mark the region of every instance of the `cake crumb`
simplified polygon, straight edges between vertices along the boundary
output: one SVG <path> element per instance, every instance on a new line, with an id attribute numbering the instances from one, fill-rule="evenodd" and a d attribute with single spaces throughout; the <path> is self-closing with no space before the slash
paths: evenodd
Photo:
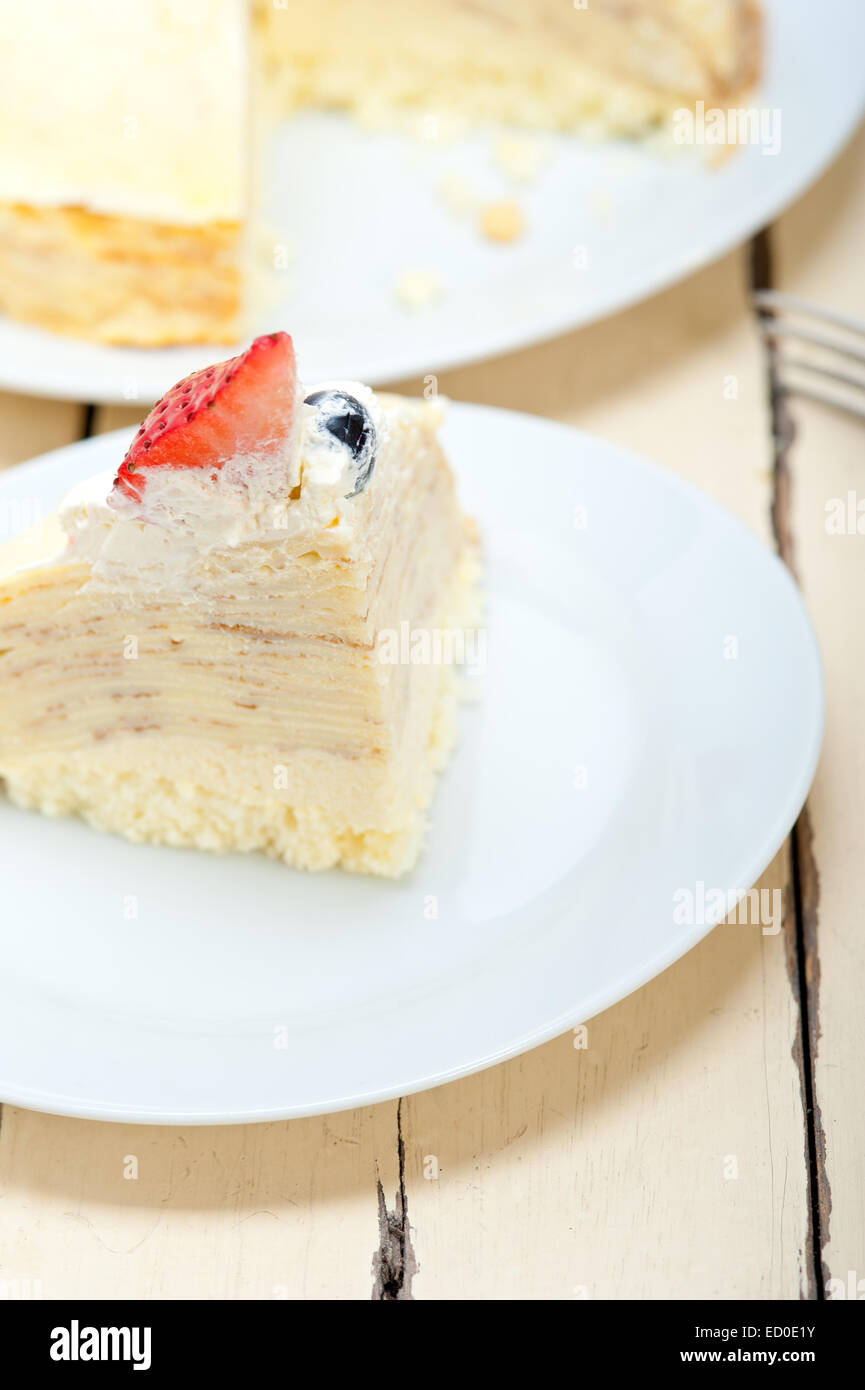
<path id="1" fill-rule="evenodd" d="M 515 201 L 502 201 L 489 204 L 482 211 L 480 222 L 480 230 L 487 239 L 502 243 L 509 243 L 518 239 L 525 231 L 525 220 L 520 206 Z"/>
<path id="2" fill-rule="evenodd" d="M 546 158 L 546 152 L 540 144 L 524 137 L 508 136 L 500 139 L 495 146 L 493 153 L 494 162 L 500 171 L 514 182 L 525 183 L 534 180 L 539 173 Z"/>
<path id="3" fill-rule="evenodd" d="M 426 307 L 437 301 L 442 295 L 443 289 L 440 277 L 433 272 L 425 269 L 411 269 L 402 272 L 397 279 L 395 287 L 396 298 L 405 308 L 418 309 Z"/>

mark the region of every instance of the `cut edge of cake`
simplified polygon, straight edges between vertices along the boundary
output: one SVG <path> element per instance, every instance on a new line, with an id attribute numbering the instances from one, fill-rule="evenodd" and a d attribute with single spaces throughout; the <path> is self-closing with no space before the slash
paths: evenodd
<path id="1" fill-rule="evenodd" d="M 141 752 L 130 747 L 125 764 L 108 755 L 102 763 L 89 752 L 68 753 L 0 763 L 0 782 L 13 805 L 52 817 L 76 816 L 98 830 L 122 836 L 132 842 L 219 852 L 260 852 L 301 870 L 318 871 L 334 868 L 391 878 L 401 877 L 415 866 L 423 847 L 438 777 L 447 765 L 456 740 L 458 708 L 465 696 L 465 677 L 453 666 L 442 666 L 410 810 L 397 828 L 363 827 L 316 805 L 292 805 L 276 794 L 249 803 L 226 788 L 224 768 L 218 761 L 184 757 L 189 751 L 178 744 L 156 767 L 141 764 Z M 476 530 L 466 527 L 466 551 L 438 626 L 455 630 L 476 627 L 480 620 L 480 554 Z"/>
<path id="2" fill-rule="evenodd" d="M 89 0 L 85 7 L 47 0 L 37 6 L 20 6 L 0 46 L 0 81 L 7 118 L 0 122 L 0 310 L 47 330 L 105 343 L 156 346 L 177 343 L 236 341 L 242 331 L 249 242 L 250 49 L 248 17 L 243 0 L 207 0 L 207 4 L 167 4 L 162 0 L 137 0 L 133 6 Z"/>
<path id="3" fill-rule="evenodd" d="M 285 116 L 308 107 L 348 111 L 375 128 L 439 115 L 447 129 L 495 123 L 528 130 L 642 138 L 657 131 L 677 108 L 702 100 L 707 104 L 737 104 L 758 82 L 763 63 L 763 19 L 759 0 L 713 0 L 698 6 L 686 0 L 644 0 L 636 5 L 607 0 L 562 5 L 559 0 L 481 0 L 430 7 L 421 0 L 396 0 L 388 6 L 387 43 L 379 41 L 373 0 L 324 0 L 314 9 L 300 0 L 286 0 L 278 6 L 254 0 L 254 45 L 258 67 Z M 333 32 L 342 36 L 338 48 L 329 41 Z"/>
<path id="4" fill-rule="evenodd" d="M 44 208 L 0 203 L 0 304 L 9 316 L 56 333 L 117 345 L 160 346 L 179 344 L 236 342 L 243 320 L 245 232 L 240 222 L 221 222 L 195 226 L 155 223 L 100 213 L 77 207 Z"/>

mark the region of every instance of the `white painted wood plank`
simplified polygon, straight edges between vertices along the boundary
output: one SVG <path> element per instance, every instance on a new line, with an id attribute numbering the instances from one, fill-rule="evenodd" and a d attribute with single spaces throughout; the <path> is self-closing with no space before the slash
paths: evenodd
<path id="1" fill-rule="evenodd" d="M 856 533 L 857 506 L 865 513 L 865 424 L 830 409 L 794 398 L 789 408 L 798 433 L 788 455 L 792 486 L 791 520 L 797 570 L 818 632 L 825 668 L 828 698 L 827 727 L 822 759 L 810 800 L 813 870 L 806 906 L 815 1051 L 814 1087 L 823 1146 L 818 1154 L 825 1276 L 833 1296 L 865 1295 L 865 1015 L 861 1006 L 865 982 L 865 935 L 862 923 L 862 889 L 865 854 L 865 666 L 861 637 L 865 621 L 865 516 L 859 521 L 863 534 Z M 865 131 L 804 202 L 782 219 L 775 233 L 778 287 L 865 319 L 865 270 L 863 266 L 863 229 L 865 225 Z M 829 530 L 830 514 L 839 516 L 843 530 Z"/>
<path id="2" fill-rule="evenodd" d="M 74 403 L 54 401 L 8 393 L 0 393 L 0 468 L 23 461 L 37 454 L 59 447 L 80 437 L 85 408 Z"/>
<path id="3" fill-rule="evenodd" d="M 38 1287 L 41 1297 L 262 1299 L 281 1298 L 370 1299 L 373 1286 L 373 1256 L 379 1245 L 376 1181 L 379 1174 L 389 1207 L 397 1187 L 396 1105 L 390 1104 L 331 1117 L 256 1126 L 171 1128 L 106 1124 L 53 1117 L 5 1107 L 0 1135 L 0 1287 Z"/>

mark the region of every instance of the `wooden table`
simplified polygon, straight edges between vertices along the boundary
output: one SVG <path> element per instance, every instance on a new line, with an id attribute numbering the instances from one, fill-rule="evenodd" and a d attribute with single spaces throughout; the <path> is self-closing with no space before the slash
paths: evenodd
<path id="1" fill-rule="evenodd" d="M 778 937 L 724 925 L 657 980 L 588 1024 L 586 1048 L 570 1034 L 487 1072 L 411 1098 L 334 1116 L 233 1128 L 154 1128 L 75 1121 L 5 1107 L 0 1130 L 0 1291 L 12 1296 L 409 1299 L 813 1298 L 865 1294 L 865 1011 L 865 933 L 859 915 L 865 844 L 865 671 L 857 614 L 865 612 L 865 537 L 826 533 L 826 500 L 865 491 L 865 426 L 829 409 L 775 395 L 747 295 L 755 278 L 865 316 L 865 133 L 814 189 L 762 237 L 680 286 L 614 319 L 504 359 L 441 375 L 439 389 L 455 398 L 511 407 L 567 421 L 642 452 L 694 481 L 734 512 L 794 567 L 821 641 L 828 684 L 828 722 L 820 767 L 805 813 L 760 884 L 785 891 L 785 925 Z M 131 412 L 0 395 L 0 462 L 8 465 L 83 435 L 132 421 Z M 777 699 L 784 702 L 787 674 L 777 671 Z"/>

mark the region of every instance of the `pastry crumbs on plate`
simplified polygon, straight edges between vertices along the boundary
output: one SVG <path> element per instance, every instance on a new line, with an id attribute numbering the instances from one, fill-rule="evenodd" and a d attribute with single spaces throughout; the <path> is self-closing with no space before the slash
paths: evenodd
<path id="1" fill-rule="evenodd" d="M 481 213 L 480 224 L 481 232 L 487 239 L 502 243 L 508 243 L 517 240 L 525 231 L 525 220 L 522 210 L 516 202 L 509 200 L 488 204 Z"/>
<path id="2" fill-rule="evenodd" d="M 410 309 L 420 309 L 433 303 L 442 296 L 442 283 L 440 277 L 432 271 L 421 269 L 403 271 L 398 277 L 395 286 L 395 296 L 403 306 Z"/>

